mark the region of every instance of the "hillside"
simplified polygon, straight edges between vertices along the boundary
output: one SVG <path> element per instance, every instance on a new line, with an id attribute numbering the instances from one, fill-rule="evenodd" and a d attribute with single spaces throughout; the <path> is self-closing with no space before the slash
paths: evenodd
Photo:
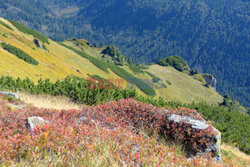
<path id="1" fill-rule="evenodd" d="M 161 60 L 159 64 L 145 65 L 136 65 L 133 60 L 125 56 L 118 48 L 111 44 L 100 47 L 84 39 L 69 39 L 62 42 L 56 42 L 39 33 L 16 22 L 0 18 L 0 141 L 0 148 L 5 151 L 0 152 L 0 166 L 26 166 L 30 165 L 39 166 L 45 165 L 56 166 L 77 166 L 81 165 L 92 166 L 143 166 L 222 166 L 219 162 L 223 161 L 226 166 L 247 166 L 249 161 L 249 145 L 250 141 L 249 132 L 249 117 L 244 108 L 228 96 L 221 96 L 206 82 L 204 76 L 213 79 L 209 74 L 200 74 L 190 69 L 184 59 L 174 56 Z M 10 91 L 15 93 L 6 93 Z"/>
<path id="2" fill-rule="evenodd" d="M 178 55 L 184 58 L 192 68 L 196 68 L 201 72 L 213 74 L 217 79 L 217 90 L 222 94 L 228 94 L 239 101 L 246 106 L 249 106 L 249 96 L 250 92 L 249 85 L 249 45 L 249 2 L 244 0 L 181 0 L 177 1 L 171 0 L 105 0 L 101 3 L 97 0 L 88 1 L 84 0 L 54 0 L 32 1 L 24 0 L 16 2 L 17 1 L 0 0 L 0 16 L 10 19 L 17 20 L 47 35 L 53 39 L 62 41 L 72 37 L 89 39 L 92 43 L 96 42 L 100 46 L 111 43 L 119 47 L 124 54 L 134 59 L 139 63 L 157 62 L 159 59 L 174 55 Z"/>
<path id="3" fill-rule="evenodd" d="M 125 80 L 121 85 L 123 89 L 129 86 L 126 81 L 129 77 L 136 77 L 141 83 L 149 82 L 154 84 L 154 90 L 156 93 L 156 97 L 162 97 L 167 100 L 173 100 L 183 102 L 190 102 L 194 101 L 199 102 L 205 101 L 211 104 L 216 104 L 222 101 L 222 97 L 210 87 L 205 87 L 203 83 L 184 73 L 178 71 L 171 67 L 165 67 L 157 65 L 152 65 L 147 67 L 141 72 L 132 71 L 129 65 L 117 66 L 113 64 L 107 63 L 105 61 L 102 57 L 102 51 L 106 48 L 97 48 L 87 44 L 88 42 L 84 39 L 81 45 L 76 45 L 75 41 L 69 40 L 66 41 L 62 44 L 49 39 L 47 43 L 39 42 L 45 47 L 42 49 L 37 47 L 34 41 L 34 36 L 30 35 L 19 30 L 9 22 L 3 19 L 0 19 L 3 24 L 0 25 L 0 75 L 8 75 L 15 78 L 19 77 L 22 78 L 29 77 L 32 81 L 37 82 L 40 78 L 45 79 L 49 78 L 52 81 L 61 80 L 68 76 L 75 76 L 84 78 L 88 78 L 90 76 L 100 76 L 106 79 L 121 80 Z M 39 63 L 36 65 L 32 65 L 17 57 L 7 50 L 2 48 L 4 43 L 11 45 L 26 53 Z M 159 78 L 161 81 L 157 83 L 152 82 L 152 78 Z M 137 85 L 138 90 L 142 95 L 146 95 L 141 91 L 139 90 Z M 134 82 L 134 78 L 132 78 L 132 82 Z M 166 88 L 162 86 L 166 84 Z"/>
<path id="4" fill-rule="evenodd" d="M 28 104 L 20 100 L 14 100 L 5 96 L 0 95 L 0 147 L 2 151 L 0 153 L 0 166 L 95 166 L 109 167 L 142 165 L 145 166 L 191 166 L 200 167 L 215 166 L 221 167 L 221 164 L 212 162 L 210 158 L 207 160 L 201 157 L 192 158 L 187 158 L 181 146 L 177 143 L 171 144 L 158 137 L 157 134 L 149 135 L 145 129 L 135 129 L 131 127 L 133 122 L 132 120 L 127 120 L 126 123 L 122 122 L 126 117 L 119 117 L 123 120 L 117 120 L 113 114 L 111 118 L 110 112 L 114 112 L 112 109 L 122 104 L 126 109 L 128 104 L 135 109 L 152 107 L 151 105 L 139 103 L 132 100 L 121 100 L 117 102 L 111 102 L 107 104 L 96 107 L 83 107 L 80 109 L 62 110 L 58 110 L 47 108 L 37 108 L 37 102 L 42 103 L 46 100 L 42 97 L 24 94 L 19 94 L 21 99 L 25 99 L 29 98 L 33 102 Z M 250 160 L 249 156 L 228 145 L 222 144 L 222 158 L 225 166 L 248 166 Z M 35 130 L 30 132 L 27 127 L 27 121 L 35 119 L 34 115 L 46 120 L 46 125 L 42 126 L 37 126 Z M 95 122 L 81 123 L 79 116 L 88 116 L 88 119 L 95 118 Z M 62 105 L 59 98 L 54 101 L 54 105 Z M 94 117 L 89 110 L 98 111 Z M 132 132 L 137 130 L 137 134 Z"/>

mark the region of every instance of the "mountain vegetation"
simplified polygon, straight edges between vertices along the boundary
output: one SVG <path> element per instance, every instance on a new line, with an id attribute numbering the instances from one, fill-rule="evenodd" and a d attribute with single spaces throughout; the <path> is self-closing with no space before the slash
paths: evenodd
<path id="1" fill-rule="evenodd" d="M 0 145 L 0 150 L 1 166 L 83 166 L 109 166 L 113 167 L 118 166 L 165 166 L 169 165 L 174 166 L 194 166 L 198 167 L 209 166 L 219 167 L 221 164 L 213 162 L 211 158 L 207 160 L 200 158 L 193 159 L 185 157 L 185 152 L 181 150 L 181 146 L 177 144 L 169 146 L 163 138 L 157 138 L 157 128 L 152 130 L 156 133 L 151 135 L 143 129 L 149 128 L 146 125 L 153 125 L 156 127 L 154 120 L 160 118 L 155 114 L 149 114 L 148 109 L 157 109 L 151 105 L 141 103 L 131 99 L 115 101 L 95 107 L 84 107 L 80 110 L 56 110 L 32 107 L 18 100 L 11 101 L 5 95 L 0 95 L 0 120 L 0 136 L 1 140 Z M 249 161 L 242 159 L 239 155 L 223 149 L 222 152 L 223 164 L 227 166 L 247 166 Z M 37 125 L 32 131 L 28 130 L 27 125 L 31 120 L 36 120 L 34 119 L 39 118 L 45 122 L 40 122 L 40 126 Z M 21 106 L 25 106 L 25 109 L 13 109 L 9 107 L 10 105 Z M 138 128 L 131 127 L 142 121 L 146 122 Z M 93 119 L 93 121 L 83 122 L 81 118 Z M 134 119 L 125 119 L 130 116 Z M 145 113 L 140 115 L 142 109 L 146 109 L 141 113 Z M 180 112 L 178 109 L 172 111 Z M 191 111 L 186 108 L 185 111 Z M 135 118 L 139 116 L 140 120 Z"/>
<path id="2" fill-rule="evenodd" d="M 5 23 L 1 21 L 0 20 L 0 24 L 13 31 L 14 31 L 10 26 Z"/>
<path id="3" fill-rule="evenodd" d="M 2 43 L 2 45 L 3 49 L 4 49 L 13 54 L 19 58 L 30 64 L 34 65 L 38 65 L 38 61 L 33 58 L 29 55 L 20 49 L 15 47 L 16 46 L 13 46 L 9 44 Z"/>
<path id="4" fill-rule="evenodd" d="M 19 21 L 24 24 L 39 31 L 53 39 L 62 41 L 71 37 L 84 38 L 99 45 L 107 44 L 111 43 L 120 48 L 123 54 L 136 60 L 137 63 L 144 63 L 156 62 L 160 59 L 171 56 L 176 55 L 183 57 L 192 68 L 196 68 L 200 72 L 209 73 L 217 78 L 217 90 L 222 94 L 228 94 L 249 108 L 249 96 L 250 92 L 249 85 L 249 48 L 248 43 L 249 37 L 249 2 L 245 0 L 181 0 L 177 1 L 171 0 L 130 0 L 126 1 L 120 0 L 105 0 L 101 3 L 97 0 L 88 1 L 84 0 L 52 0 L 34 1 L 31 3 L 27 0 L 16 1 L 0 0 L 0 16 L 10 19 Z"/>
<path id="5" fill-rule="evenodd" d="M 187 160 L 185 154 L 181 148 L 168 150 L 168 144 L 163 136 L 158 134 L 159 125 L 163 125 L 157 112 L 150 112 L 150 108 L 157 111 L 162 107 L 167 108 L 172 112 L 182 116 L 197 116 L 197 112 L 221 132 L 223 142 L 230 144 L 249 154 L 249 116 L 245 108 L 241 106 L 238 102 L 227 95 L 223 97 L 208 85 L 204 87 L 204 81 L 199 81 L 198 76 L 203 76 L 194 70 L 189 74 L 181 71 L 180 69 L 187 69 L 187 63 L 180 57 L 169 57 L 163 60 L 163 65 L 154 64 L 148 65 L 137 65 L 131 62 L 113 45 L 98 47 L 97 44 L 92 45 L 87 40 L 67 40 L 63 42 L 55 42 L 47 38 L 49 43 L 43 42 L 49 52 L 37 47 L 34 41 L 39 37 L 35 31 L 24 31 L 18 28 L 10 21 L 0 18 L 0 44 L 0 90 L 15 92 L 24 92 L 37 95 L 46 95 L 67 97 L 77 104 L 88 105 L 80 110 L 60 111 L 31 107 L 11 97 L 7 97 L 0 92 L 0 126 L 1 136 L 0 148 L 5 151 L 0 153 L 0 165 L 9 166 L 33 164 L 37 166 L 42 164 L 57 165 L 65 164 L 74 165 L 84 164 L 88 166 L 97 163 L 96 158 L 101 165 L 111 163 L 122 166 L 124 161 L 130 165 L 159 166 L 167 164 L 174 164 L 199 166 L 212 166 L 212 160 Z M 47 120 L 51 120 L 54 124 L 35 129 L 30 134 L 26 127 L 25 118 L 33 115 L 40 116 Z M 198 143 L 199 147 L 207 144 L 207 139 L 201 138 L 198 134 L 192 138 L 180 128 L 171 128 L 181 133 L 171 134 L 181 143 L 182 136 L 189 136 L 189 142 L 194 138 L 201 139 Z M 89 115 L 88 119 L 96 119 L 88 124 L 80 125 L 74 120 L 86 113 L 94 114 L 95 118 Z M 31 58 L 40 63 L 36 65 L 29 65 L 25 58 Z M 224 156 L 229 152 L 223 152 L 223 156 L 226 165 L 234 165 Z M 103 55 L 115 58 L 112 62 L 108 62 L 103 59 Z M 163 129 L 160 130 L 166 134 L 171 132 Z M 23 59 L 19 58 L 24 55 L 28 56 Z M 245 162 L 239 165 L 247 166 Z M 163 124 L 167 129 L 168 124 Z M 236 161 L 237 165 L 242 162 Z M 141 145 L 142 149 L 138 150 Z M 192 146 L 196 146 L 195 142 Z"/>
<path id="6" fill-rule="evenodd" d="M 132 65 L 133 63 L 131 58 L 126 58 L 128 57 L 123 56 L 119 49 L 114 46 L 110 44 L 101 52 L 101 53 L 105 55 L 105 54 L 111 57 L 114 63 L 114 64 L 119 65 L 124 65 L 125 63 L 128 64 Z"/>
<path id="7" fill-rule="evenodd" d="M 249 123 L 250 119 L 249 115 L 240 111 L 233 105 L 229 106 L 222 103 L 221 106 L 217 106 L 209 105 L 205 103 L 199 103 L 183 104 L 178 102 L 172 101 L 167 101 L 161 98 L 155 99 L 139 95 L 134 89 L 128 90 L 122 90 L 115 88 L 111 88 L 107 89 L 107 85 L 104 85 L 104 88 L 98 87 L 91 89 L 94 86 L 88 84 L 93 84 L 98 85 L 98 79 L 104 79 L 97 76 L 91 76 L 96 78 L 96 80 L 91 82 L 81 78 L 73 77 L 74 78 L 68 77 L 61 81 L 57 81 L 53 84 L 49 79 L 43 80 L 39 80 L 37 85 L 28 78 L 24 79 L 23 80 L 19 78 L 15 79 L 9 76 L 2 76 L 0 79 L 0 89 L 4 90 L 17 91 L 22 91 L 31 93 L 36 94 L 47 94 L 55 96 L 59 95 L 68 97 L 76 102 L 89 105 L 96 105 L 111 101 L 112 100 L 117 100 L 127 98 L 134 98 L 139 101 L 161 107 L 175 108 L 181 107 L 185 107 L 195 109 L 200 113 L 203 114 L 206 119 L 211 120 L 214 126 L 222 133 L 222 137 L 223 141 L 228 143 L 233 144 L 238 147 L 243 151 L 249 154 L 249 150 L 250 136 L 247 129 L 250 129 Z"/>
<path id="8" fill-rule="evenodd" d="M 189 73 L 190 69 L 189 67 L 183 58 L 178 56 L 171 56 L 166 58 L 165 58 L 158 61 L 158 64 L 164 66 L 171 66 L 175 68 L 177 70 L 182 72 L 184 71 L 188 71 Z"/>

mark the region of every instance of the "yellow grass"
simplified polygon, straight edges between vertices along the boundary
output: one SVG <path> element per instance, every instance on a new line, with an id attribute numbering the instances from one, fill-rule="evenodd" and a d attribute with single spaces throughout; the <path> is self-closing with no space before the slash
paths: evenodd
<path id="1" fill-rule="evenodd" d="M 31 105 L 36 107 L 39 108 L 57 109 L 60 110 L 65 109 L 63 110 L 77 109 L 81 109 L 82 105 L 77 104 L 73 102 L 69 99 L 65 97 L 57 96 L 57 97 L 46 95 L 34 95 L 23 93 L 17 93 L 20 97 L 21 100 L 27 104 L 31 104 Z"/>
<path id="2" fill-rule="evenodd" d="M 193 77 L 178 71 L 171 67 L 165 67 L 157 65 L 152 65 L 148 71 L 155 75 L 156 76 L 164 80 L 164 84 L 166 84 L 168 88 L 157 89 L 157 96 L 161 96 L 166 99 L 168 100 L 172 100 L 184 102 L 190 102 L 194 101 L 199 102 L 205 101 L 212 104 L 217 104 L 218 102 L 222 102 L 222 96 L 221 96 L 211 88 L 208 88 L 202 85 L 203 84 L 199 81 L 194 79 Z M 170 81 L 173 85 L 168 85 L 166 81 L 166 80 Z"/>
<path id="3" fill-rule="evenodd" d="M 248 155 L 242 152 L 237 148 L 229 145 L 227 144 L 222 144 L 221 147 L 221 149 L 227 151 L 227 152 L 231 152 L 236 156 L 233 158 L 236 158 L 236 160 L 241 159 L 249 164 L 250 164 L 250 155 Z"/>

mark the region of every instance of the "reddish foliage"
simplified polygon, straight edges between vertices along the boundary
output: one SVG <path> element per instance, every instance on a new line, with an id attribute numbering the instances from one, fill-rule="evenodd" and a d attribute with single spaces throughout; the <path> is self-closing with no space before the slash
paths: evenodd
<path id="1" fill-rule="evenodd" d="M 49 152 L 55 154 L 59 152 L 72 151 L 76 151 L 79 146 L 85 141 L 84 149 L 94 151 L 98 148 L 92 144 L 98 135 L 100 141 L 110 141 L 125 145 L 111 150 L 113 156 L 122 161 L 128 161 L 132 164 L 146 161 L 154 158 L 147 155 L 151 155 L 149 150 L 146 157 L 146 152 L 141 151 L 135 152 L 132 157 L 131 150 L 139 144 L 145 145 L 145 149 L 149 147 L 163 159 L 169 154 L 165 153 L 160 145 L 158 148 L 157 144 L 147 145 L 151 141 L 146 139 L 140 133 L 134 134 L 131 132 L 138 132 L 138 129 L 149 129 L 159 133 L 174 137 L 175 139 L 184 143 L 191 143 L 194 150 L 198 150 L 199 148 L 209 144 L 209 139 L 211 128 L 201 131 L 197 131 L 187 126 L 174 124 L 166 119 L 169 114 L 166 110 L 151 105 L 138 102 L 133 99 L 126 99 L 112 102 L 95 107 L 84 107 L 80 112 L 79 110 L 61 111 L 45 109 L 29 108 L 24 110 L 10 111 L 6 105 L 7 101 L 0 101 L 0 149 L 5 151 L 0 151 L 0 161 L 12 160 L 17 161 L 27 158 L 38 156 L 42 159 L 47 155 L 43 152 Z M 25 119 L 32 116 L 39 116 L 51 122 L 41 128 L 37 128 L 32 135 L 27 131 Z M 194 110 L 190 110 L 185 108 L 171 111 L 176 114 L 195 117 L 199 118 L 198 114 Z M 79 117 L 85 117 L 91 120 L 88 125 L 79 123 Z M 178 162 L 180 158 L 173 156 L 173 162 Z M 96 129 L 97 125 L 100 129 Z"/>

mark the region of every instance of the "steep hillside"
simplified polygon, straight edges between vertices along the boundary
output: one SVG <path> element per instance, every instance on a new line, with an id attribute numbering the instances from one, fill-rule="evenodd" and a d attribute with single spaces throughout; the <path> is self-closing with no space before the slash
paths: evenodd
<path id="1" fill-rule="evenodd" d="M 0 56 L 0 75 L 9 75 L 15 78 L 19 77 L 23 78 L 28 77 L 36 82 L 41 78 L 45 79 L 48 78 L 53 81 L 65 79 L 66 76 L 71 75 L 86 78 L 90 76 L 100 76 L 106 79 L 121 79 L 125 81 L 121 84 L 122 88 L 130 87 L 126 80 L 131 80 L 128 82 L 137 84 L 138 82 L 147 87 L 141 91 L 138 89 L 139 83 L 136 87 L 140 93 L 140 94 L 156 92 L 156 96 L 165 98 L 167 100 L 174 100 L 183 102 L 202 101 L 215 104 L 222 101 L 222 97 L 210 87 L 205 87 L 203 83 L 184 73 L 179 72 L 171 67 L 165 67 L 157 65 L 153 65 L 145 68 L 142 72 L 138 73 L 130 69 L 133 67 L 139 67 L 132 65 L 117 66 L 106 62 L 103 58 L 102 52 L 105 48 L 97 48 L 90 45 L 86 40 L 82 40 L 82 45 L 77 45 L 73 40 L 68 40 L 63 43 L 58 43 L 49 39 L 47 44 L 40 41 L 40 45 L 44 45 L 44 48 L 38 48 L 34 41 L 34 37 L 26 33 L 20 31 L 9 22 L 3 19 L 0 19 L 1 22 L 0 27 Z M 19 58 L 3 47 L 4 43 L 19 49 L 38 61 L 38 65 L 32 65 Z M 155 78 L 159 78 L 159 82 L 151 82 Z M 149 90 L 149 85 L 155 89 L 153 90 Z"/>
<path id="2" fill-rule="evenodd" d="M 22 0 L 18 1 L 0 0 L 0 16 L 10 19 L 21 21 L 22 23 L 42 32 L 53 39 L 60 40 L 64 40 L 73 36 L 79 38 L 84 38 L 90 40 L 93 44 L 95 41 L 99 45 L 111 43 L 119 47 L 123 53 L 141 63 L 155 62 L 162 58 L 169 56 L 178 55 L 184 58 L 192 68 L 196 68 L 201 72 L 213 74 L 217 79 L 217 90 L 222 94 L 228 94 L 249 107 L 249 96 L 250 92 L 249 85 L 249 41 L 249 2 L 245 0 L 148 0 L 104 0 L 101 2 L 98 0 L 52 0 L 34 1 Z"/>

